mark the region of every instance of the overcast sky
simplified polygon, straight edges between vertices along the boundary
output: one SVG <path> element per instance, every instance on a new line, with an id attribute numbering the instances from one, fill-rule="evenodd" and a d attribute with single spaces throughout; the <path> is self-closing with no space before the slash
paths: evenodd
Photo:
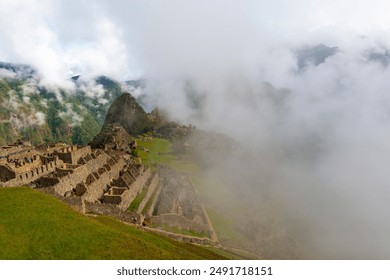
<path id="1" fill-rule="evenodd" d="M 387 13 L 389 4 L 385 1 L 346 0 L 334 1 L 305 0 L 291 1 L 284 0 L 268 1 L 79 1 L 44 1 L 2 0 L 0 14 L 0 60 L 5 61 L 34 64 L 51 80 L 75 74 L 107 74 L 122 79 L 139 76 L 168 75 L 174 76 L 191 74 L 197 75 L 205 66 L 218 73 L 227 69 L 241 67 L 249 71 L 261 64 L 269 64 L 267 52 L 271 49 L 283 48 L 287 45 L 293 47 L 303 44 L 324 43 L 335 45 L 345 44 L 357 36 L 368 36 L 374 40 L 380 40 L 386 45 L 390 42 L 381 35 L 389 33 L 390 20 Z M 287 67 L 284 55 L 276 54 L 271 66 L 278 67 Z"/>

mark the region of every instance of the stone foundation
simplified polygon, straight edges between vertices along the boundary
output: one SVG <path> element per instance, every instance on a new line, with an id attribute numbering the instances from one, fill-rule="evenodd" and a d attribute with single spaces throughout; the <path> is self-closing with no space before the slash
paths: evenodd
<path id="1" fill-rule="evenodd" d="M 116 218 L 124 222 L 136 224 L 141 224 L 143 220 L 143 218 L 140 214 L 133 212 L 129 212 L 121 210 L 118 206 L 112 204 L 98 203 L 85 202 L 85 210 L 87 214 L 95 214 L 111 216 Z"/>

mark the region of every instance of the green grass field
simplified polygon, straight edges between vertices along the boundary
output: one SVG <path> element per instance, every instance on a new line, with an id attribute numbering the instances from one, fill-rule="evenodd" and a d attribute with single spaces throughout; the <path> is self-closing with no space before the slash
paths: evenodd
<path id="1" fill-rule="evenodd" d="M 152 233 L 147 233 L 134 227 L 125 225 L 112 218 L 102 216 L 92 217 L 86 216 L 74 211 L 67 205 L 53 197 L 28 188 L 1 188 L 0 193 L 0 259 L 111 259 L 221 259 L 225 258 L 212 249 L 174 241 Z"/>

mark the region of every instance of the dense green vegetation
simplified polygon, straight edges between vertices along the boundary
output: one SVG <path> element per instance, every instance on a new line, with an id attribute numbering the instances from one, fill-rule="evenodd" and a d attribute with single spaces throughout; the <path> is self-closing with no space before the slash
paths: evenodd
<path id="1" fill-rule="evenodd" d="M 125 225 L 111 218 L 102 216 L 94 217 L 88 217 L 78 213 L 65 204 L 53 197 L 28 188 L 5 188 L 0 190 L 0 259 L 220 259 L 224 258 L 217 251 L 194 245 L 177 242 L 152 233 L 147 233 L 134 227 Z"/>
<path id="2" fill-rule="evenodd" d="M 89 95 L 84 91 L 79 89 L 74 92 L 67 92 L 66 90 L 58 88 L 53 90 L 39 86 L 30 80 L 19 78 L 12 79 L 8 78 L 0 78 L 0 145 L 10 144 L 14 142 L 19 138 L 28 137 L 33 144 L 47 143 L 52 142 L 61 142 L 85 145 L 99 132 L 109 107 L 115 98 L 122 94 L 120 84 L 106 77 L 98 77 L 96 80 L 97 85 L 101 87 L 104 93 L 100 98 Z M 105 99 L 105 103 L 100 101 Z"/>

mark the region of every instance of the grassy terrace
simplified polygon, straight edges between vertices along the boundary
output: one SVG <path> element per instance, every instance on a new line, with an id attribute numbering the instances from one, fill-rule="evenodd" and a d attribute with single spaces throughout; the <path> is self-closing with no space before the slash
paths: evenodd
<path id="1" fill-rule="evenodd" d="M 155 198 L 159 189 L 159 185 L 154 191 L 145 205 L 141 212 L 141 213 L 145 215 L 150 209 L 151 205 L 152 205 L 153 201 Z"/>
<path id="2" fill-rule="evenodd" d="M 177 242 L 152 233 L 146 233 L 134 227 L 125 225 L 111 218 L 102 216 L 94 217 L 89 217 L 76 212 L 65 204 L 53 197 L 28 188 L 0 188 L 0 259 L 220 259 L 225 258 L 215 252 L 203 247 Z"/>
<path id="3" fill-rule="evenodd" d="M 137 211 L 142 201 L 146 195 L 148 190 L 147 188 L 143 188 L 141 192 L 138 194 L 130 205 L 128 209 L 128 211 Z"/>
<path id="4" fill-rule="evenodd" d="M 149 153 L 141 149 L 138 149 L 139 156 L 140 156 L 144 164 L 151 166 L 154 171 L 157 163 L 164 164 L 176 170 L 181 172 L 185 172 L 191 174 L 195 173 L 200 172 L 199 168 L 194 162 L 190 161 L 181 160 L 176 156 L 172 154 L 172 143 L 165 139 L 153 138 L 152 140 L 148 141 L 137 140 L 139 148 L 144 148 L 149 150 Z"/>

